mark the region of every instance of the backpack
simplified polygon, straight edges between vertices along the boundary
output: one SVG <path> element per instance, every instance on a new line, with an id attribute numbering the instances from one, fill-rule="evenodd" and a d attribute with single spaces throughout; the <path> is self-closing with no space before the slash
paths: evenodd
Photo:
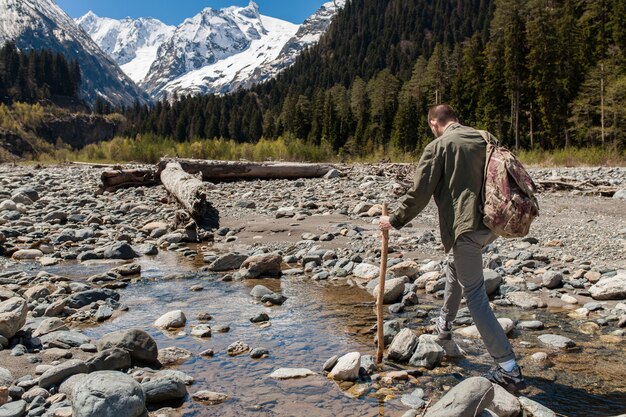
<path id="1" fill-rule="evenodd" d="M 483 223 L 497 235 L 507 238 L 522 237 L 528 234 L 532 222 L 539 214 L 538 202 L 535 196 L 536 186 L 526 170 L 512 152 L 498 145 L 497 139 L 485 131 L 478 131 L 487 143 L 487 150 L 483 189 Z"/>

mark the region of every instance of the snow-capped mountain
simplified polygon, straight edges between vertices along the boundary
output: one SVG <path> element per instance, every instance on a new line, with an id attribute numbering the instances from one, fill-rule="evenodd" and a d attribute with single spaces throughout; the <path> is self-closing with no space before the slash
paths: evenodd
<path id="1" fill-rule="evenodd" d="M 285 43 L 277 57 L 268 65 L 259 65 L 250 78 L 233 86 L 235 88 L 246 88 L 274 77 L 281 71 L 293 64 L 300 53 L 307 48 L 317 43 L 323 34 L 325 33 L 336 14 L 345 6 L 347 0 L 334 0 L 326 3 L 321 6 L 316 13 L 305 20 L 299 27 L 295 35 Z"/>
<path id="2" fill-rule="evenodd" d="M 149 18 L 132 19 L 128 18 L 119 20 L 98 16 L 90 11 L 76 21 L 91 37 L 122 69 L 131 79 L 137 83 L 141 81 L 146 77 L 151 66 L 157 56 L 158 48 L 173 35 L 175 27 L 167 25 L 157 19 Z"/>
<path id="3" fill-rule="evenodd" d="M 230 7 L 218 10 L 209 8 L 186 20 L 175 29 L 155 19 L 117 20 L 97 17 L 91 12 L 77 20 L 85 30 L 122 68 L 125 72 L 154 97 L 160 98 L 166 95 L 185 94 L 225 93 L 269 79 L 292 64 L 300 52 L 318 41 L 339 9 L 345 5 L 345 0 L 335 0 L 325 4 L 301 25 L 266 16 L 260 15 L 258 5 L 252 1 L 245 7 Z"/>
<path id="4" fill-rule="evenodd" d="M 0 42 L 14 41 L 17 47 L 24 50 L 45 48 L 62 53 L 69 59 L 78 59 L 82 74 L 81 96 L 92 103 L 99 95 L 115 105 L 128 105 L 137 101 L 147 101 L 147 96 L 136 85 L 60 7 L 52 0 L 0 0 Z"/>

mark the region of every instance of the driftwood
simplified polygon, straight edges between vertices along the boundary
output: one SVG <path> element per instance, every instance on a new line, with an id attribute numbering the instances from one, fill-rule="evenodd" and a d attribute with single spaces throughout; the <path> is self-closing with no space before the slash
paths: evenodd
<path id="1" fill-rule="evenodd" d="M 557 178 L 542 180 L 537 180 L 535 181 L 540 191 L 551 190 L 558 190 L 579 191 L 584 194 L 599 195 L 608 197 L 612 197 L 618 190 L 618 188 L 607 183 L 596 181 L 580 181 L 570 178 L 560 177 L 562 178 Z"/>
<path id="2" fill-rule="evenodd" d="M 169 162 L 160 173 L 161 182 L 169 193 L 170 193 L 201 227 L 215 227 L 219 221 L 217 209 L 213 208 L 208 198 L 209 191 L 215 186 L 211 184 L 203 181 L 197 177 L 184 171 L 177 162 Z"/>
<path id="3" fill-rule="evenodd" d="M 193 159 L 175 159 L 163 158 L 159 163 L 159 171 L 163 171 L 169 162 L 175 162 L 179 163 L 183 170 L 191 174 L 201 173 L 204 181 L 224 181 L 244 179 L 281 179 L 314 178 L 322 177 L 334 167 L 323 164 L 280 162 L 264 162 L 260 163 L 236 161 L 203 160 Z"/>
<path id="4" fill-rule="evenodd" d="M 150 186 L 158 184 L 157 171 L 153 169 L 137 169 L 123 170 L 119 169 L 117 170 L 111 170 L 103 171 L 101 175 L 102 185 L 100 190 L 113 191 L 122 188 L 142 186 Z"/>

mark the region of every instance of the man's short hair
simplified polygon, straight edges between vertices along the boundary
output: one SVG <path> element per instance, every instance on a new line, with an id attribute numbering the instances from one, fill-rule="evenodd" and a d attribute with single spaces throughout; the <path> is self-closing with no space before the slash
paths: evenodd
<path id="1" fill-rule="evenodd" d="M 458 118 L 455 112 L 451 106 L 447 104 L 442 104 L 431 107 L 428 113 L 428 121 L 435 119 L 441 126 L 451 121 L 458 122 Z"/>

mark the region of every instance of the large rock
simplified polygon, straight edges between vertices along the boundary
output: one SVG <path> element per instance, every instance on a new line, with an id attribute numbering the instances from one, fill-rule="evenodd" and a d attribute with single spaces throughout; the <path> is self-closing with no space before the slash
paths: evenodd
<path id="1" fill-rule="evenodd" d="M 74 386 L 72 406 L 73 417 L 138 417 L 147 415 L 145 404 L 145 395 L 141 385 L 130 376 L 121 372 L 111 371 L 99 371 L 91 374 L 80 383 Z"/>
<path id="2" fill-rule="evenodd" d="M 12 384 L 13 380 L 13 376 L 11 372 L 7 369 L 0 367 L 0 386 L 9 386 Z"/>
<path id="3" fill-rule="evenodd" d="M 55 287 L 43 284 L 39 284 L 41 285 L 36 285 L 27 289 L 23 294 L 26 299 L 30 301 L 34 300 L 38 300 L 38 299 L 47 297 L 51 293 L 50 289 Z"/>
<path id="4" fill-rule="evenodd" d="M 146 403 L 151 404 L 155 404 L 167 402 L 175 402 L 183 400 L 187 394 L 185 384 L 180 380 L 176 378 L 157 378 L 141 384 L 146 396 Z"/>
<path id="5" fill-rule="evenodd" d="M 353 381 L 357 379 L 359 375 L 359 370 L 361 361 L 361 354 L 358 352 L 351 352 L 339 358 L 337 362 L 330 373 L 329 372 L 329 377 L 336 380 L 349 381 Z"/>
<path id="6" fill-rule="evenodd" d="M 410 359 L 409 364 L 416 367 L 423 367 L 429 369 L 433 369 L 440 364 L 444 356 L 445 351 L 437 342 L 437 336 L 428 334 L 424 334 L 419 337 L 419 343 L 414 353 Z"/>
<path id="7" fill-rule="evenodd" d="M 392 304 L 398 302 L 402 298 L 404 291 L 405 286 L 404 279 L 398 278 L 393 278 L 395 279 L 386 280 L 385 285 L 383 297 L 383 304 Z M 375 298 L 378 297 L 379 285 L 376 285 L 373 290 L 373 295 Z"/>
<path id="8" fill-rule="evenodd" d="M 256 298 L 261 298 L 266 295 L 273 294 L 273 291 L 265 286 L 261 285 L 257 285 L 251 290 L 250 295 Z"/>
<path id="9" fill-rule="evenodd" d="M 109 259 L 114 259 L 129 260 L 138 257 L 138 255 L 132 247 L 131 245 L 126 242 L 117 242 L 105 248 L 103 252 L 103 257 Z"/>
<path id="10" fill-rule="evenodd" d="M 538 297 L 527 293 L 518 291 L 507 293 L 506 297 L 512 304 L 524 309 L 534 309 L 539 308 L 546 307 L 546 303 Z"/>
<path id="11" fill-rule="evenodd" d="M 303 378 L 315 374 L 314 372 L 308 369 L 304 368 L 279 368 L 271 373 L 269 376 L 270 378 L 279 379 L 288 379 Z"/>
<path id="12" fill-rule="evenodd" d="M 502 282 L 502 276 L 494 270 L 488 269 L 484 269 L 483 272 L 485 287 L 487 294 L 491 295 L 496 292 L 499 288 Z"/>
<path id="13" fill-rule="evenodd" d="M 158 362 L 158 351 L 157 344 L 151 336 L 143 330 L 137 329 L 130 329 L 132 330 L 118 331 L 104 335 L 98 342 L 97 346 L 99 351 L 116 347 L 125 349 L 129 352 L 132 361 L 140 363 L 151 364 Z"/>
<path id="14" fill-rule="evenodd" d="M 378 266 L 373 265 L 366 263 L 360 263 L 354 268 L 352 272 L 354 276 L 368 282 L 375 278 L 379 277 L 380 269 Z"/>
<path id="15" fill-rule="evenodd" d="M 66 379 L 59 387 L 58 392 L 66 395 L 71 401 L 74 389 L 77 385 L 81 385 L 88 376 L 88 374 L 84 373 L 82 374 L 76 374 Z"/>
<path id="16" fill-rule="evenodd" d="M 77 309 L 85 306 L 97 301 L 104 301 L 108 299 L 119 300 L 119 293 L 113 290 L 104 288 L 94 289 L 83 291 L 70 295 L 66 300 L 67 306 Z"/>
<path id="17" fill-rule="evenodd" d="M 475 339 L 482 338 L 475 324 L 467 327 L 461 328 L 454 332 L 463 336 L 463 337 L 472 338 L 477 338 Z M 514 324 L 512 320 L 507 318 L 497 318 L 498 322 L 506 334 L 510 333 L 514 328 Z"/>
<path id="18" fill-rule="evenodd" d="M 84 344 L 87 344 L 91 342 L 91 339 L 87 336 L 77 331 L 71 331 L 59 330 L 44 335 L 40 337 L 42 343 L 47 344 L 58 344 L 60 343 L 72 347 L 78 347 Z"/>
<path id="19" fill-rule="evenodd" d="M 413 280 L 418 274 L 419 272 L 419 265 L 414 261 L 408 261 L 404 261 L 392 266 L 388 269 L 388 273 L 395 277 L 399 277 L 406 276 Z"/>
<path id="20" fill-rule="evenodd" d="M 575 342 L 572 340 L 566 337 L 554 334 L 545 334 L 537 337 L 544 345 L 555 348 L 560 349 L 566 349 L 575 346 Z"/>
<path id="21" fill-rule="evenodd" d="M 424 417 L 474 417 L 478 415 L 493 401 L 494 395 L 494 389 L 492 383 L 484 377 L 472 377 L 461 382 L 449 391 L 433 406 L 429 410 Z"/>
<path id="22" fill-rule="evenodd" d="M 76 359 L 71 359 L 49 369 L 42 374 L 39 379 L 39 386 L 43 388 L 48 388 L 55 385 L 58 385 L 69 377 L 76 374 L 87 373 L 88 369 L 87 365 L 84 361 Z"/>
<path id="23" fill-rule="evenodd" d="M 602 278 L 588 290 L 590 291 L 592 297 L 597 300 L 619 300 L 626 299 L 626 273 L 622 273 L 611 277 Z"/>
<path id="24" fill-rule="evenodd" d="M 233 252 L 220 256 L 214 261 L 209 265 L 208 269 L 216 272 L 227 271 L 239 269 L 248 256 L 243 254 Z"/>
<path id="25" fill-rule="evenodd" d="M 107 370 L 121 370 L 131 368 L 131 360 L 130 353 L 126 350 L 122 348 L 112 348 L 110 349 L 106 349 L 99 352 L 86 361 L 87 366 L 90 373 L 93 372 Z"/>
<path id="26" fill-rule="evenodd" d="M 36 249 L 22 249 L 13 253 L 12 258 L 16 260 L 33 260 L 39 258 L 43 256 L 43 254 L 40 250 Z"/>
<path id="27" fill-rule="evenodd" d="M 55 318 L 47 318 L 42 321 L 37 328 L 33 333 L 33 336 L 37 337 L 41 336 L 57 331 L 66 331 L 70 329 L 65 325 L 64 321 L 58 318 L 54 317 Z"/>
<path id="28" fill-rule="evenodd" d="M 558 415 L 551 410 L 537 402 L 525 397 L 519 397 L 519 401 L 522 407 L 526 413 L 526 415 L 530 414 L 534 417 L 555 417 Z"/>
<path id="29" fill-rule="evenodd" d="M 251 278 L 255 278 L 268 276 L 272 277 L 281 275 L 281 270 L 282 256 L 278 254 L 273 253 L 271 254 L 267 254 L 255 255 L 248 258 L 242 263 L 240 271 L 243 279 Z"/>
<path id="30" fill-rule="evenodd" d="M 154 326 L 161 329 L 180 328 L 185 326 L 186 322 L 186 318 L 184 314 L 181 310 L 175 310 L 164 314 L 160 317 L 154 322 Z"/>
<path id="31" fill-rule="evenodd" d="M 413 354 L 418 345 L 418 339 L 414 332 L 408 328 L 404 328 L 395 336 L 388 350 L 388 359 L 400 362 L 405 362 L 409 360 Z"/>
<path id="32" fill-rule="evenodd" d="M 491 403 L 487 408 L 495 412 L 500 417 L 517 417 L 521 411 L 521 406 L 519 401 L 516 396 L 513 395 L 500 386 L 501 385 L 494 384 L 494 397 Z"/>
<path id="33" fill-rule="evenodd" d="M 25 324 L 28 311 L 28 306 L 26 300 L 20 297 L 13 297 L 0 303 L 0 335 L 8 339 L 12 338 Z"/>
<path id="34" fill-rule="evenodd" d="M 561 273 L 554 271 L 548 271 L 543 274 L 542 279 L 542 284 L 547 288 L 552 289 L 560 287 L 563 281 L 563 277 Z"/>
<path id="35" fill-rule="evenodd" d="M 192 394 L 193 400 L 202 403 L 206 405 L 216 405 L 228 400 L 229 396 L 225 394 L 221 393 L 203 390 L 204 391 L 199 391 Z"/>
<path id="36" fill-rule="evenodd" d="M 23 400 L 16 401 L 10 402 L 0 407 L 0 417 L 21 417 L 26 415 L 27 402 Z"/>

